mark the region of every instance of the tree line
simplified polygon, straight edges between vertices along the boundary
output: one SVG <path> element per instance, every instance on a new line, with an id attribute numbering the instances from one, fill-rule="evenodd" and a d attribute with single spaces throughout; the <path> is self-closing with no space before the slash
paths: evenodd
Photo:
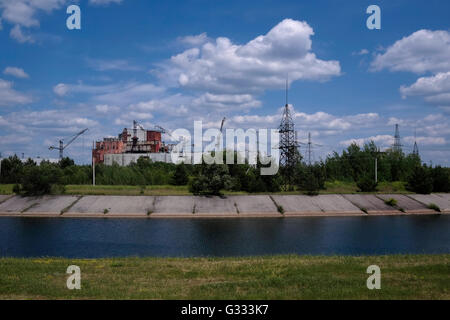
<path id="1" fill-rule="evenodd" d="M 325 181 L 343 181 L 356 183 L 360 191 L 369 192 L 377 190 L 377 182 L 375 182 L 375 160 L 377 167 L 377 177 L 379 182 L 404 181 L 409 190 L 420 193 L 450 192 L 450 168 L 422 164 L 420 157 L 414 154 L 405 155 L 402 151 L 387 150 L 381 153 L 373 141 L 360 147 L 354 143 L 340 153 L 334 152 L 325 159 L 310 165 L 304 162 L 299 154 L 299 160 L 294 170 L 290 172 L 292 185 L 288 188 L 305 192 L 312 195 L 325 188 Z M 188 185 L 191 192 L 195 194 L 220 194 L 222 190 L 253 192 L 276 192 L 281 190 L 284 183 L 283 170 L 279 170 L 277 174 L 268 176 L 260 175 L 260 170 L 263 165 L 258 161 L 255 166 L 247 163 L 237 164 L 238 154 L 234 153 L 235 164 L 201 164 L 191 165 L 154 162 L 145 158 L 139 158 L 137 162 L 123 167 L 116 165 L 108 166 L 101 164 L 96 164 L 96 184 L 101 185 Z M 23 162 L 15 155 L 1 161 L 0 183 L 15 184 L 14 192 L 24 194 L 64 193 L 64 186 L 70 184 L 92 184 L 92 167 L 88 165 L 76 165 L 72 159 L 64 158 L 58 163 L 43 161 L 38 165 L 31 159 Z M 223 156 L 225 161 L 227 155 L 224 151 Z"/>

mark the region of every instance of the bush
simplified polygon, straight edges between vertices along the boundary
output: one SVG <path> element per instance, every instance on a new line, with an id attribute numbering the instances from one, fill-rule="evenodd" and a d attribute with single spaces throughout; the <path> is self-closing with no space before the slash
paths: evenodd
<path id="1" fill-rule="evenodd" d="M 448 168 L 443 168 L 440 166 L 436 166 L 436 167 L 432 169 L 433 187 L 433 192 L 450 192 L 450 169 Z"/>
<path id="2" fill-rule="evenodd" d="M 228 168 L 226 165 L 210 164 L 212 165 L 202 164 L 200 173 L 191 182 L 189 186 L 189 190 L 194 194 L 205 195 L 221 195 L 221 190 L 226 189 L 228 190 L 232 188 L 232 181 L 230 176 L 228 172 Z"/>
<path id="3" fill-rule="evenodd" d="M 362 176 L 357 183 L 357 186 L 361 192 L 373 192 L 377 190 L 377 187 L 378 183 L 376 182 L 375 181 L 372 175 L 366 174 Z"/>
<path id="4" fill-rule="evenodd" d="M 180 163 L 182 164 L 177 165 L 175 171 L 175 172 L 172 178 L 171 184 L 176 185 L 187 185 L 189 181 L 189 177 L 187 171 L 186 166 L 184 163 Z"/>
<path id="5" fill-rule="evenodd" d="M 57 166 L 50 164 L 44 164 L 40 166 L 31 166 L 25 167 L 23 173 L 21 181 L 22 186 L 19 193 L 25 195 L 39 195 L 50 194 L 52 191 L 57 189 L 61 192 L 61 188 L 57 188 L 55 189 L 54 185 L 60 185 L 61 170 Z"/>
<path id="6" fill-rule="evenodd" d="M 407 183 L 407 189 L 416 193 L 425 194 L 430 194 L 433 190 L 433 180 L 429 168 L 425 166 L 418 165 L 414 169 L 412 173 L 408 178 Z"/>

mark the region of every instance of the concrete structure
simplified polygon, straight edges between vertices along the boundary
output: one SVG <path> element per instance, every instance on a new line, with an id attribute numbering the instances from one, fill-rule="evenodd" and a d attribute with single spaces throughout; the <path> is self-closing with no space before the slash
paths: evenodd
<path id="1" fill-rule="evenodd" d="M 122 153 L 118 154 L 104 154 L 104 165 L 111 165 L 116 164 L 122 166 L 127 166 L 134 162 L 135 164 L 140 157 L 152 160 L 154 162 L 163 162 L 172 163 L 171 154 L 167 153 Z"/>
<path id="2" fill-rule="evenodd" d="M 239 215 L 244 216 L 279 216 L 281 215 L 276 206 L 272 200 L 268 195 L 247 195 L 245 196 L 229 196 L 228 199 L 236 208 Z"/>
<path id="3" fill-rule="evenodd" d="M 407 213 L 412 214 L 426 214 L 435 213 L 435 211 L 427 208 L 425 205 L 405 195 L 395 194 L 384 194 L 376 196 L 383 200 L 395 199 L 397 202 L 396 209 L 403 210 Z"/>
<path id="4" fill-rule="evenodd" d="M 44 196 L 39 198 L 36 204 L 29 208 L 29 209 L 22 213 L 22 215 L 27 216 L 45 215 L 56 216 L 60 215 L 65 210 L 69 208 L 73 203 L 80 198 L 76 196 Z"/>
<path id="5" fill-rule="evenodd" d="M 105 163 L 109 165 L 116 163 L 120 165 L 127 165 L 133 161 L 135 161 L 140 157 L 146 157 L 155 161 L 166 161 L 171 158 L 163 155 L 170 151 L 163 145 L 160 131 L 152 130 L 146 130 L 135 121 L 133 123 L 133 129 L 124 128 L 117 138 L 106 137 L 101 141 L 96 142 L 95 148 L 92 152 L 93 159 L 95 163 Z M 134 157 L 112 157 L 114 155 L 118 155 L 131 154 L 135 155 Z M 110 154 L 112 158 L 106 159 Z M 164 153 L 160 156 L 157 156 L 162 152 Z"/>
<path id="6" fill-rule="evenodd" d="M 68 216 L 82 214 L 82 215 L 109 216 L 138 216 L 145 217 L 152 213 L 153 207 L 154 197 L 148 196 L 132 196 L 134 197 L 126 196 L 84 196 L 71 207 L 64 215 Z"/>
<path id="7" fill-rule="evenodd" d="M 215 197 L 194 197 L 194 215 L 199 216 L 211 216 L 215 215 L 226 216 L 237 216 L 237 210 L 234 204 L 230 199 L 226 198 L 223 199 L 219 197 L 213 196 Z"/>
<path id="8" fill-rule="evenodd" d="M 262 195 L 258 196 L 229 196 L 228 198 L 187 196 L 48 196 L 37 197 L 0 196 L 0 215 L 7 216 L 30 217 L 48 216 L 57 217 L 98 217 L 153 218 L 172 217 L 195 218 L 218 217 L 257 217 L 334 216 L 358 216 L 366 215 L 351 203 L 351 201 L 358 206 L 365 206 L 369 213 L 378 214 L 441 214 L 433 210 L 428 209 L 424 204 L 410 197 L 417 195 L 321 195 L 312 197 L 299 195 Z M 373 197 L 397 199 L 399 207 L 406 209 L 404 213 L 390 207 L 381 206 Z M 431 199 L 444 208 L 446 202 L 438 202 L 439 199 L 445 200 L 445 198 L 437 195 L 432 195 Z M 418 195 L 418 199 L 426 203 L 431 197 Z M 284 208 L 284 214 L 278 213 L 277 206 Z M 442 214 L 450 214 L 450 211 L 443 211 Z"/>
<path id="9" fill-rule="evenodd" d="M 412 198 L 415 200 L 420 202 L 426 206 L 431 205 L 429 204 L 434 204 L 438 206 L 442 212 L 450 212 L 450 201 L 438 195 L 434 194 L 425 195 L 421 194 L 413 194 L 408 196 Z"/>
<path id="10" fill-rule="evenodd" d="M 323 215 L 323 211 L 315 202 L 313 197 L 301 195 L 273 195 L 272 197 L 278 206 L 279 205 L 284 211 L 284 215 L 289 216 L 314 215 Z"/>
<path id="11" fill-rule="evenodd" d="M 450 194 L 448 193 L 439 193 L 435 194 L 438 195 L 438 196 L 448 200 L 449 202 L 450 200 Z"/>
<path id="12" fill-rule="evenodd" d="M 156 196 L 154 202 L 153 211 L 150 217 L 169 216 L 192 216 L 194 208 L 194 197 L 190 196 Z"/>
<path id="13" fill-rule="evenodd" d="M 356 206 L 363 211 L 367 211 L 367 214 L 372 215 L 382 215 L 397 214 L 401 214 L 400 211 L 388 205 L 382 200 L 374 195 L 370 194 L 360 195 L 362 194 L 344 194 L 343 197 L 350 201 Z"/>

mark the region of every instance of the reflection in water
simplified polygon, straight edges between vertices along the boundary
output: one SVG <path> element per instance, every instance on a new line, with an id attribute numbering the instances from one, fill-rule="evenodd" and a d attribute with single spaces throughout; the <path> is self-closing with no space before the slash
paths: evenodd
<path id="1" fill-rule="evenodd" d="M 399 253 L 450 253 L 450 216 L 440 216 L 409 216 L 353 217 L 265 218 L 221 219 L 73 219 L 43 218 L 36 219 L 26 218 L 0 218 L 0 256 L 17 256 L 22 257 L 43 256 L 84 257 L 88 258 L 118 256 L 227 256 L 281 254 L 295 253 L 300 254 L 348 254 L 357 255 Z"/>

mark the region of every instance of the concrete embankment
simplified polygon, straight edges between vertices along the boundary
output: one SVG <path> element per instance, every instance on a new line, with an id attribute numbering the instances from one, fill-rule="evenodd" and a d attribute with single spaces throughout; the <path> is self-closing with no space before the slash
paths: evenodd
<path id="1" fill-rule="evenodd" d="M 315 196 L 295 195 L 251 195 L 219 197 L 181 196 L 56 196 L 28 197 L 0 195 L 0 216 L 33 217 L 93 217 L 166 218 L 170 217 L 193 218 L 218 217 L 281 217 L 322 216 L 362 216 L 385 215 L 436 214 L 450 214 L 450 199 L 449 194 L 416 195 L 382 194 L 347 194 L 341 195 L 331 194 Z M 389 206 L 385 201 L 390 199 L 394 199 Z"/>

